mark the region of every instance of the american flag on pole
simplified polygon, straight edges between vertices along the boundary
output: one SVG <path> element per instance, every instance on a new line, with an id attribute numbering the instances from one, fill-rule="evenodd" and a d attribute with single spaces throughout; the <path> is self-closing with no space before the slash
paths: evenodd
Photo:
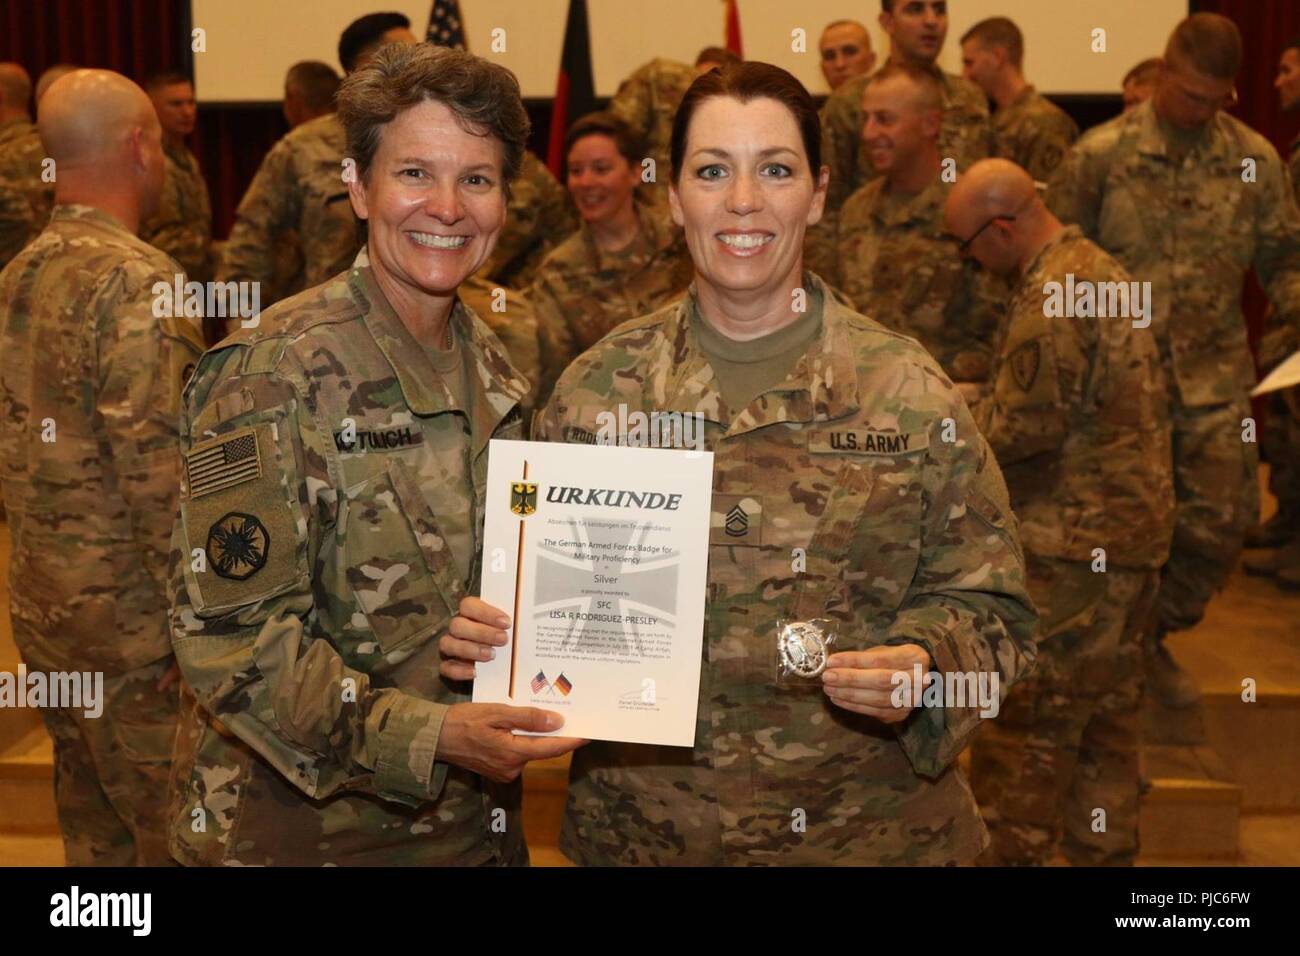
<path id="1" fill-rule="evenodd" d="M 460 49 L 467 49 L 463 25 L 458 0 L 434 0 L 425 40 L 435 45 Z"/>
<path id="2" fill-rule="evenodd" d="M 531 686 L 533 693 L 540 693 L 543 689 L 547 687 L 549 683 L 543 671 L 539 671 L 538 675 L 531 681 Z"/>

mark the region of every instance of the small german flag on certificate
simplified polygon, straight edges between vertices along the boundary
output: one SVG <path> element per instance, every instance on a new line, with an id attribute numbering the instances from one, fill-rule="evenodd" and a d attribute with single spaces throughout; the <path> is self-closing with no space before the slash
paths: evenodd
<path id="1" fill-rule="evenodd" d="M 562 694 L 567 697 L 572 689 L 572 683 L 561 673 L 555 680 L 552 686 Z"/>

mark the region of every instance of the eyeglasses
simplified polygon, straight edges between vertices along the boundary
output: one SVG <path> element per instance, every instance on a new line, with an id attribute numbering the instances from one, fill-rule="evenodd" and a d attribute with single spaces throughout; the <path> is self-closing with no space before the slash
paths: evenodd
<path id="1" fill-rule="evenodd" d="M 1017 219 L 1017 215 L 1013 214 L 1009 215 L 1001 215 L 993 216 L 988 220 L 973 234 L 959 245 L 958 249 L 959 253 L 963 255 L 967 254 L 972 245 L 984 231 L 996 221 L 1013 222 Z"/>

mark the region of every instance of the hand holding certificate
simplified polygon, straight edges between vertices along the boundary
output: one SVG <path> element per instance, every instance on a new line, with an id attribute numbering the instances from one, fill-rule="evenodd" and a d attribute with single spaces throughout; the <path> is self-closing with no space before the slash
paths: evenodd
<path id="1" fill-rule="evenodd" d="M 595 739 L 688 746 L 694 742 L 702 648 L 713 456 L 708 452 L 496 440 L 491 443 L 483 550 L 482 599 L 512 615 L 508 641 L 492 661 L 478 662 L 473 700 L 558 710 L 565 715 L 564 735 Z"/>

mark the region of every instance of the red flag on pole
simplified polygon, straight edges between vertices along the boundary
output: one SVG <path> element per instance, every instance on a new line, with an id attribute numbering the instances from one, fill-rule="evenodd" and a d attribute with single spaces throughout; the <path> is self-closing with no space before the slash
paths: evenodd
<path id="1" fill-rule="evenodd" d="M 586 0 L 570 0 L 565 31 L 560 68 L 551 120 L 547 154 L 547 166 L 558 179 L 562 179 L 564 161 L 564 138 L 571 123 L 595 108 L 595 99 Z"/>
<path id="2" fill-rule="evenodd" d="M 726 0 L 726 9 L 725 13 L 726 23 L 725 27 L 726 33 L 726 48 L 743 59 L 743 50 L 739 16 L 737 4 L 737 0 Z"/>

